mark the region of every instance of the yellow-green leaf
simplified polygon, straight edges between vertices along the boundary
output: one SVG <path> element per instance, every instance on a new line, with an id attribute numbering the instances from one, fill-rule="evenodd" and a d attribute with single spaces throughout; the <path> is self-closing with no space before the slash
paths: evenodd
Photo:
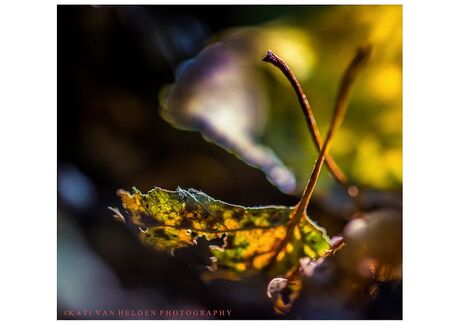
<path id="1" fill-rule="evenodd" d="M 129 214 L 128 222 L 132 225 L 142 243 L 157 250 L 170 252 L 187 246 L 194 245 L 200 236 L 208 240 L 223 239 L 223 246 L 209 245 L 214 265 L 209 269 L 219 269 L 239 273 L 270 268 L 270 273 L 283 274 L 299 266 L 299 259 L 306 256 L 316 259 L 328 253 L 331 249 L 331 242 L 324 229 L 318 226 L 305 215 L 297 225 L 291 225 L 291 218 L 295 211 L 295 207 L 278 206 L 246 207 L 230 204 L 214 199 L 202 192 L 192 189 L 186 190 L 179 188 L 174 192 L 155 187 L 145 195 L 134 188 L 132 193 L 119 189 L 118 194 L 121 198 L 123 206 Z"/>

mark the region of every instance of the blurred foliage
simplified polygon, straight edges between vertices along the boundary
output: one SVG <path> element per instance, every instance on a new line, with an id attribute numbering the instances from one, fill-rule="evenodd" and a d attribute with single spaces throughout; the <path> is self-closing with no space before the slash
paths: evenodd
<path id="1" fill-rule="evenodd" d="M 189 60 L 181 65 L 176 74 L 178 82 L 170 89 L 165 87 L 163 102 L 162 116 L 177 127 L 194 130 L 199 130 L 205 138 L 218 144 L 235 154 L 250 165 L 257 167 L 264 171 L 270 181 L 286 192 L 292 192 L 295 188 L 295 180 L 293 176 L 271 149 L 260 143 L 257 138 L 262 134 L 265 128 L 267 117 L 266 104 L 266 95 L 259 85 L 262 80 L 252 64 L 230 45 L 223 43 L 218 43 L 210 46 L 200 53 L 196 59 Z"/>
<path id="2" fill-rule="evenodd" d="M 402 181 L 402 74 L 401 70 L 402 52 L 402 6 L 337 6 L 307 19 L 280 19 L 257 26 L 235 28 L 225 31 L 214 37 L 211 44 L 197 58 L 183 64 L 175 86 L 163 91 L 162 98 L 164 116 L 177 126 L 198 130 L 206 137 L 230 150 L 251 165 L 261 168 L 272 182 L 285 192 L 299 192 L 306 184 L 305 172 L 316 158 L 316 152 L 292 90 L 280 74 L 260 62 L 267 49 L 272 49 L 288 63 L 303 85 L 317 119 L 319 128 L 323 133 L 333 108 L 337 84 L 349 58 L 358 45 L 371 42 L 375 49 L 371 63 L 358 83 L 350 104 L 350 113 L 332 148 L 331 153 L 352 181 L 365 186 L 386 189 L 399 189 Z M 253 152 L 265 145 L 269 146 L 277 156 L 259 155 L 265 163 L 255 161 Z M 331 177 L 323 177 L 320 186 L 327 187 L 333 183 Z M 220 52 L 209 59 L 208 52 L 220 47 Z M 226 76 L 233 72 L 233 82 L 227 82 Z M 226 71 L 221 71 L 222 64 L 226 66 Z"/>

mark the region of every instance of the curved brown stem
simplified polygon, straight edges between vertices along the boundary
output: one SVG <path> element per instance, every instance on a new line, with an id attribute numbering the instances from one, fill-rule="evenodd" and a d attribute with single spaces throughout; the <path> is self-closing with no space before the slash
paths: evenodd
<path id="1" fill-rule="evenodd" d="M 308 126 L 310 132 L 314 140 L 315 145 L 319 153 L 323 145 L 323 142 L 315 120 L 314 115 L 307 98 L 299 82 L 294 74 L 287 64 L 278 56 L 270 50 L 268 50 L 267 54 L 263 61 L 267 62 L 272 64 L 280 70 L 288 80 L 295 92 Z M 348 179 L 331 156 L 326 153 L 325 160 L 328 167 L 332 175 L 336 180 L 340 184 L 346 189 L 348 194 L 353 197 L 357 195 L 359 191 L 357 187 L 348 183 Z"/>
<path id="2" fill-rule="evenodd" d="M 357 53 L 347 68 L 344 74 L 339 90 L 334 110 L 332 121 L 329 127 L 328 132 L 315 164 L 307 185 L 299 202 L 295 207 L 295 211 L 287 230 L 285 237 L 278 247 L 269 265 L 274 262 L 279 254 L 289 241 L 295 228 L 303 216 L 307 217 L 306 210 L 308 206 L 320 174 L 321 169 L 328 151 L 332 143 L 332 139 L 341 126 L 347 109 L 352 85 L 355 80 L 357 73 L 361 70 L 371 53 L 371 46 L 365 46 L 358 49 Z"/>
<path id="3" fill-rule="evenodd" d="M 341 126 L 347 109 L 352 86 L 356 78 L 357 73 L 360 71 L 370 56 L 371 52 L 371 47 L 368 45 L 359 48 L 356 55 L 350 63 L 345 72 L 340 86 L 334 110 L 333 118 L 331 123 L 323 145 L 313 170 L 298 206 L 301 211 L 305 211 L 309 203 L 320 174 L 321 169 L 328 151 L 332 143 L 332 139 Z"/>

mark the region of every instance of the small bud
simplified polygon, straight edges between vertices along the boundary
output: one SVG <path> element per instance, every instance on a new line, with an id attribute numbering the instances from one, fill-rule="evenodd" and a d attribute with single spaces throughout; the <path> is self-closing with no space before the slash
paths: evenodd
<path id="1" fill-rule="evenodd" d="M 267 287 L 267 296 L 271 299 L 275 297 L 278 294 L 287 286 L 288 282 L 288 280 L 284 278 L 275 278 L 271 280 Z"/>

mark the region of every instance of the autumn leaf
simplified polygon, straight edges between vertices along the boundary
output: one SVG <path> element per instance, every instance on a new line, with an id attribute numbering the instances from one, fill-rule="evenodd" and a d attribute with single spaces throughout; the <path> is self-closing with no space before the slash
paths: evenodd
<path id="1" fill-rule="evenodd" d="M 118 192 L 124 208 L 129 212 L 129 219 L 142 243 L 157 250 L 171 252 L 177 249 L 196 244 L 197 238 L 202 237 L 209 241 L 215 239 L 223 239 L 223 246 L 210 245 L 213 263 L 224 270 L 236 272 L 255 271 L 271 266 L 276 274 L 284 274 L 298 265 L 299 259 L 306 256 L 315 259 L 325 255 L 331 248 L 330 240 L 325 231 L 305 215 L 295 227 L 289 242 L 283 243 L 286 237 L 296 208 L 283 206 L 247 207 L 229 204 L 212 198 L 204 193 L 193 189 L 186 190 L 179 188 L 174 192 L 155 187 L 145 195 L 134 188 L 132 193 L 122 190 Z M 273 261 L 277 262 L 269 265 Z"/>

